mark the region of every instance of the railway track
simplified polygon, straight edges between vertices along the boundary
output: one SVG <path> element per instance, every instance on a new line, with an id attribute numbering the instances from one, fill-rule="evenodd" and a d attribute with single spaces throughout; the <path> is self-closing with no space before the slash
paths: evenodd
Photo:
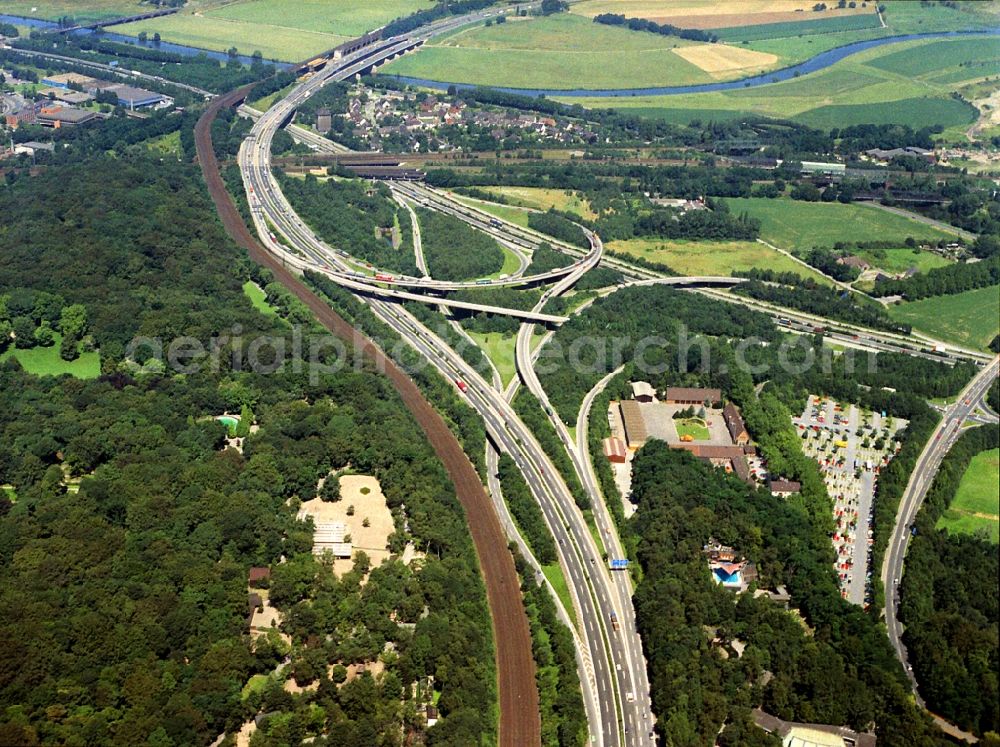
<path id="1" fill-rule="evenodd" d="M 520 593 L 520 584 L 500 521 L 477 473 L 453 433 L 410 378 L 369 339 L 336 313 L 258 242 L 244 222 L 231 196 L 226 189 L 212 145 L 211 124 L 223 108 L 236 106 L 246 97 L 250 85 L 216 98 L 210 103 L 195 127 L 195 140 L 199 163 L 210 194 L 227 233 L 258 263 L 268 268 L 279 282 L 304 303 L 327 329 L 360 352 L 388 377 L 409 411 L 421 427 L 454 484 L 457 496 L 465 511 L 486 588 L 494 635 L 500 709 L 499 744 L 505 747 L 522 747 L 541 744 L 541 728 L 530 633 Z"/>

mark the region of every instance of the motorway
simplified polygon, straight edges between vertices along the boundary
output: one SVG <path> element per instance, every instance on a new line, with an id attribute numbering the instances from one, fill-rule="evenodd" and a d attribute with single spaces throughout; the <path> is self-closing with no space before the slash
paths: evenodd
<path id="1" fill-rule="evenodd" d="M 569 490 L 527 426 L 523 424 L 499 392 L 481 378 L 460 356 L 398 306 L 374 299 L 368 299 L 373 311 L 449 377 L 466 381 L 468 401 L 482 417 L 492 440 L 516 460 L 558 541 L 559 555 L 582 623 L 579 632 L 583 644 L 581 677 L 594 745 L 649 745 L 652 740 L 636 726 L 639 713 L 649 720 L 648 691 L 620 690 L 617 665 L 624 649 L 611 623 L 611 613 L 622 606 L 584 519 L 576 507 Z M 269 166 L 270 139 L 296 106 L 330 80 L 346 78 L 370 66 L 374 61 L 412 47 L 417 42 L 412 36 L 380 43 L 374 57 L 369 49 L 348 56 L 311 77 L 260 117 L 240 150 L 240 163 L 256 227 L 265 245 L 292 266 L 318 268 L 347 288 L 368 294 L 381 287 L 351 275 L 346 258 L 317 239 L 292 210 L 277 187 Z M 567 287 L 601 259 L 601 243 L 596 239 L 590 251 L 566 274 L 560 286 Z M 555 319 L 536 308 L 527 319 Z M 272 226 L 288 243 L 288 247 L 281 246 L 271 232 Z M 441 299 L 418 297 L 439 304 Z"/>
<path id="2" fill-rule="evenodd" d="M 523 474 L 553 535 L 580 625 L 575 630 L 580 678 L 593 744 L 635 747 L 652 744 L 652 717 L 645 661 L 635 627 L 629 574 L 610 572 L 569 489 L 529 428 L 517 416 L 504 394 L 474 371 L 455 351 L 398 305 L 384 299 L 413 300 L 492 313 L 511 313 L 533 322 L 556 324 L 566 319 L 543 312 L 545 302 L 570 288 L 581 276 L 604 259 L 602 242 L 589 232 L 590 250 L 564 245 L 457 203 L 422 185 L 392 185 L 396 195 L 413 203 L 455 215 L 512 247 L 531 251 L 542 239 L 575 258 L 570 266 L 534 277 L 522 275 L 484 282 L 446 283 L 426 278 L 371 277 L 355 270 L 347 253 L 324 244 L 298 217 L 280 191 L 270 166 L 270 146 L 274 133 L 290 119 L 298 105 L 330 81 L 346 79 L 418 45 L 431 35 L 470 22 L 467 18 L 446 21 L 360 50 L 320 69 L 259 117 L 240 150 L 239 160 L 254 223 L 264 245 L 288 266 L 321 272 L 342 286 L 362 295 L 378 317 L 450 379 L 464 381 L 467 400 L 482 418 L 493 447 L 511 456 Z M 533 310 L 526 312 L 452 301 L 399 289 L 405 287 L 444 291 L 484 285 L 521 285 L 556 280 Z M 601 539 L 612 557 L 622 557 L 622 551 L 585 454 L 570 439 L 564 425 L 555 418 L 556 427 L 593 502 Z M 523 324 L 517 339 L 517 363 L 521 378 L 551 416 L 552 410 L 534 372 L 530 343 L 533 324 Z M 668 278 L 610 259 L 605 263 L 627 270 L 635 283 L 671 283 L 683 286 L 736 284 L 734 278 Z M 898 343 L 871 338 L 872 344 L 894 345 Z M 517 531 L 508 520 L 507 532 Z M 495 474 L 488 480 L 495 489 Z"/>
<path id="3" fill-rule="evenodd" d="M 920 456 L 900 503 L 892 536 L 884 558 L 881 577 L 885 592 L 885 612 L 888 635 L 899 659 L 903 664 L 918 704 L 924 708 L 924 703 L 917 690 L 917 682 L 907 659 L 907 652 L 902 639 L 903 627 L 898 617 L 899 585 L 911 532 L 910 528 L 945 455 L 961 433 L 962 425 L 975 410 L 982 407 L 990 387 L 1000 369 L 1000 358 L 994 358 L 966 387 L 955 402 L 946 411 Z M 954 734 L 956 728 L 935 716 L 939 726 Z"/>

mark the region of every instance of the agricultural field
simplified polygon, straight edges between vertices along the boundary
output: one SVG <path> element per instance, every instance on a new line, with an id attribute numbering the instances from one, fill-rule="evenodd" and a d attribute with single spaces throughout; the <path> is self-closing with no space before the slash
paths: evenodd
<path id="1" fill-rule="evenodd" d="M 1000 450 L 993 449 L 978 454 L 972 459 L 963 476 L 955 496 L 951 503 L 937 523 L 936 527 L 952 533 L 974 534 L 980 531 L 985 531 L 993 543 L 997 543 L 1000 539 Z"/>
<path id="2" fill-rule="evenodd" d="M 917 127 L 939 124 L 960 129 L 975 121 L 978 113 L 969 103 L 953 98 L 952 93 L 995 72 L 991 62 L 1000 59 L 1000 37 L 983 36 L 961 39 L 913 41 L 887 45 L 855 54 L 825 69 L 795 79 L 761 87 L 707 93 L 654 96 L 560 98 L 564 102 L 599 108 L 613 107 L 681 123 L 743 117 L 750 113 L 790 119 L 824 129 L 852 124 L 901 122 Z M 823 51 L 810 42 L 814 37 L 751 42 L 750 49 L 774 54 L 785 63 Z"/>
<path id="3" fill-rule="evenodd" d="M 26 372 L 39 376 L 58 376 L 64 374 L 69 374 L 77 378 L 86 379 L 95 378 L 100 375 L 100 356 L 98 352 L 83 352 L 75 361 L 64 361 L 60 355 L 62 336 L 56 332 L 53 346 L 22 349 L 11 347 L 0 355 L 0 363 L 11 358 L 15 358 Z"/>
<path id="4" fill-rule="evenodd" d="M 149 8 L 140 4 L 139 0 L 86 0 L 82 2 L 78 0 L 5 0 L 0 6 L 0 12 L 43 20 L 56 20 L 68 16 L 76 22 L 85 22 L 117 18 L 147 12 Z"/>
<path id="5" fill-rule="evenodd" d="M 831 7 L 821 12 L 812 10 L 815 3 L 802 0 L 732 0 L 722 3 L 712 0 L 586 0 L 572 7 L 572 12 L 589 17 L 604 13 L 618 13 L 630 17 L 645 18 L 658 23 L 666 23 L 685 28 L 712 29 L 770 24 L 785 22 L 793 24 L 821 19 L 825 20 L 860 15 L 874 15 L 873 4 L 859 4 L 854 8 L 836 8 L 836 3 L 828 3 Z"/>
<path id="6" fill-rule="evenodd" d="M 362 3 L 352 0 L 243 0 L 238 2 L 227 4 L 206 14 L 211 17 L 226 19 L 231 21 L 280 28 L 288 27 L 350 37 L 356 37 L 382 26 L 394 19 L 433 6 L 433 0 L 366 0 Z"/>
<path id="7" fill-rule="evenodd" d="M 249 55 L 258 50 L 265 58 L 287 61 L 298 61 L 329 49 L 347 40 L 348 36 L 284 27 L 270 26 L 186 13 L 167 16 L 110 27 L 112 31 L 135 36 L 144 31 L 150 36 L 158 32 L 163 41 L 223 52 L 235 46 L 241 54 Z"/>
<path id="8" fill-rule="evenodd" d="M 788 199 L 735 198 L 726 200 L 733 214 L 747 213 L 761 221 L 761 238 L 785 250 L 807 250 L 817 246 L 831 247 L 838 241 L 862 240 L 869 238 L 902 243 L 909 236 L 919 239 L 953 239 L 954 235 L 896 214 L 886 212 L 868 205 L 796 201 Z"/>
<path id="9" fill-rule="evenodd" d="M 266 58 L 288 61 L 297 61 L 327 50 L 349 39 L 376 28 L 396 18 L 433 5 L 432 0 L 374 0 L 361 4 L 348 0 L 239 0 L 227 3 L 212 0 L 188 5 L 180 14 L 113 27 L 113 31 L 135 35 L 144 30 L 150 35 L 157 31 L 165 41 L 222 51 L 235 46 L 241 53 L 248 54 L 259 50 Z"/>
<path id="10" fill-rule="evenodd" d="M 428 44 L 418 52 L 392 62 L 382 72 L 432 80 L 512 87 L 567 89 L 578 88 L 611 88 L 708 83 L 719 77 L 732 78 L 759 72 L 759 56 L 751 54 L 748 69 L 734 68 L 711 74 L 675 51 L 680 48 L 705 45 L 676 38 L 597 24 L 579 15 L 561 14 L 547 17 L 512 21 L 489 27 L 475 27 Z"/>
<path id="11" fill-rule="evenodd" d="M 1000 330 L 1000 286 L 992 286 L 958 294 L 934 297 L 891 306 L 887 309 L 894 320 L 910 324 L 917 330 L 939 339 L 972 348 L 985 350 Z"/>
<path id="12" fill-rule="evenodd" d="M 501 196 L 508 202 L 515 205 L 543 210 L 553 209 L 576 214 L 585 219 L 593 221 L 598 215 L 592 210 L 588 201 L 569 190 L 526 187 L 498 186 L 500 187 L 483 187 L 484 191 Z"/>
<path id="13" fill-rule="evenodd" d="M 784 272 L 792 272 L 822 282 L 828 282 L 819 273 L 762 243 L 741 241 L 692 241 L 651 238 L 637 238 L 621 241 L 608 242 L 608 248 L 613 251 L 665 264 L 681 274 L 695 276 L 728 276 L 737 271 L 743 271 L 755 268 L 766 268 Z"/>

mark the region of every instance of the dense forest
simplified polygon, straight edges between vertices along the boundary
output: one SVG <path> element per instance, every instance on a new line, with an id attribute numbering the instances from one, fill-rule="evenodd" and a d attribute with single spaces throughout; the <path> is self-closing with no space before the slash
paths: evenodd
<path id="1" fill-rule="evenodd" d="M 575 424 L 578 409 L 585 395 L 602 376 L 641 354 L 649 365 L 654 368 L 671 359 L 676 360 L 679 335 L 692 341 L 691 353 L 700 352 L 700 345 L 692 339 L 701 334 L 739 339 L 753 335 L 768 342 L 779 338 L 772 322 L 765 316 L 735 305 L 716 302 L 699 295 L 686 293 L 661 286 L 626 288 L 598 300 L 584 312 L 573 317 L 557 331 L 554 341 L 557 345 L 546 350 L 539 364 L 540 379 L 555 409 L 567 424 Z"/>
<path id="2" fill-rule="evenodd" d="M 804 278 L 794 273 L 769 270 L 753 269 L 734 273 L 748 278 L 748 282 L 742 283 L 733 290 L 737 294 L 804 312 L 852 324 L 906 334 L 910 333 L 910 326 L 893 320 L 883 307 L 869 299 L 867 303 L 859 301 L 860 296 L 853 296 L 850 292 L 825 286 L 810 278 Z"/>
<path id="3" fill-rule="evenodd" d="M 973 263 L 960 263 L 932 269 L 903 279 L 885 281 L 875 285 L 872 294 L 878 296 L 902 296 L 908 300 L 916 300 L 933 296 L 956 294 L 969 290 L 1000 284 L 1000 254 L 996 254 L 986 259 Z"/>
<path id="4" fill-rule="evenodd" d="M 421 208 L 416 208 L 421 230 L 422 247 L 430 275 L 437 280 L 460 281 L 479 279 L 499 272 L 504 264 L 504 252 L 494 238 L 474 228 L 459 219 L 446 214 Z"/>
<path id="5" fill-rule="evenodd" d="M 848 725 L 858 730 L 877 725 L 879 741 L 887 744 L 938 745 L 928 719 L 909 703 L 901 670 L 884 635 L 860 610 L 839 599 L 833 582 L 832 551 L 826 534 L 800 506 L 756 489 L 656 440 L 639 451 L 633 466 L 633 492 L 640 507 L 630 525 L 638 537 L 638 558 L 644 572 L 635 594 L 638 627 L 644 640 L 659 730 L 668 744 L 690 745 L 773 745 L 771 738 L 748 726 L 750 708 L 757 705 L 784 719 Z M 711 538 L 730 545 L 757 564 L 762 589 L 787 583 L 797 608 L 788 612 L 765 597 L 733 594 L 712 582 L 702 548 Z"/>
<path id="6" fill-rule="evenodd" d="M 309 173 L 304 179 L 287 176 L 280 176 L 280 186 L 293 208 L 317 234 L 322 239 L 336 250 L 343 251 L 378 268 L 413 276 L 419 275 L 413 250 L 411 220 L 408 212 L 393 201 L 388 188 L 383 184 L 373 188 L 361 180 L 347 180 L 331 179 L 321 182 Z M 398 238 L 398 247 L 393 244 L 394 236 Z"/>
<path id="7" fill-rule="evenodd" d="M 982 736 L 988 731 L 1000 732 L 1000 719 L 997 674 L 1000 663 L 998 656 L 998 547 L 986 538 L 954 534 L 935 526 L 953 498 L 971 459 L 981 451 L 998 448 L 1000 434 L 995 426 L 983 426 L 964 432 L 945 457 L 915 522 L 916 535 L 911 539 L 901 585 L 900 618 L 906 626 L 904 640 L 921 695 L 925 698 L 930 709 L 963 728 Z"/>
<path id="8" fill-rule="evenodd" d="M 460 506 L 440 463 L 386 380 L 363 368 L 310 376 L 309 368 L 290 365 L 268 375 L 243 368 L 249 343 L 262 334 L 281 342 L 292 333 L 285 321 L 256 312 L 240 287 L 251 275 L 268 290 L 269 300 L 290 320 L 308 321 L 308 313 L 242 258 L 224 235 L 194 167 L 132 155 L 128 158 L 100 157 L 18 178 L 0 192 L 0 237 L 5 267 L 0 289 L 23 305 L 24 290 L 86 308 L 86 328 L 100 350 L 103 375 L 92 380 L 29 376 L 11 359 L 0 366 L 0 480 L 16 498 L 0 511 L 0 599 L 6 612 L 0 625 L 6 664 L 0 670 L 0 743 L 140 744 L 171 745 L 206 744 L 265 710 L 254 745 L 293 744 L 308 736 L 325 735 L 337 745 L 390 745 L 406 730 L 431 744 L 466 745 L 494 738 L 496 696 L 490 621 L 478 567 Z M 379 478 L 397 525 L 389 544 L 397 553 L 408 540 L 427 556 L 408 567 L 394 560 L 367 574 L 364 559 L 338 580 L 311 552 L 311 526 L 294 518 L 299 501 L 314 496 L 319 478 L 346 465 Z M 149 351 L 125 353 L 136 334 L 171 341 L 184 334 L 208 349 L 214 338 L 220 346 L 219 365 L 178 373 L 149 363 Z M 252 643 L 247 634 L 247 570 L 256 564 L 273 567 L 271 598 L 284 617 L 290 648 L 269 634 Z M 225 429 L 211 416 L 241 411 L 260 425 L 239 450 L 224 447 Z M 424 735 L 415 714 L 420 698 L 434 696 L 443 718 Z M 344 682 L 343 666 L 378 656 L 385 671 Z M 319 683 L 317 690 L 295 694 L 279 684 L 289 674 L 300 684 Z M 240 694 L 254 674 L 266 675 L 267 686 Z"/>

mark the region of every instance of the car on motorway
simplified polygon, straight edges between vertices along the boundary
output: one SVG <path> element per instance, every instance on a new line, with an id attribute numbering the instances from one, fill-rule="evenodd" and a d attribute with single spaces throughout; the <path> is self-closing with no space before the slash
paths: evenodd
<path id="1" fill-rule="evenodd" d="M 455 379 L 455 383 L 457 387 L 461 392 L 466 393 L 468 390 L 468 385 L 464 381 L 460 379 Z"/>

